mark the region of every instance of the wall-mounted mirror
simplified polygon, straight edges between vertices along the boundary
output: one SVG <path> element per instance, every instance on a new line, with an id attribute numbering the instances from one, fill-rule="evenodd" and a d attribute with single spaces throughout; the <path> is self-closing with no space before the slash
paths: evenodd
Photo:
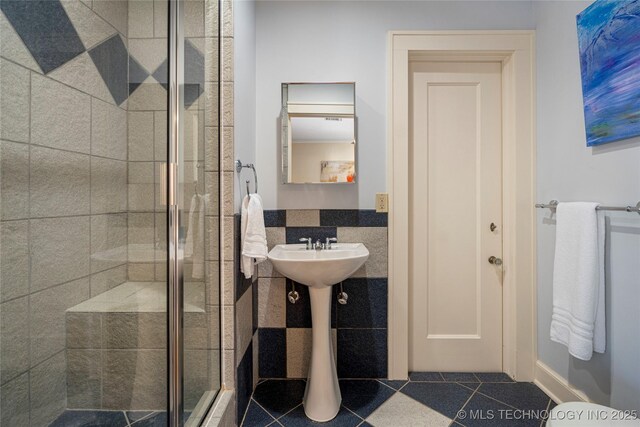
<path id="1" fill-rule="evenodd" d="M 355 183 L 356 177 L 355 151 L 356 143 L 355 98 L 355 83 L 282 83 L 282 174 L 284 183 Z"/>

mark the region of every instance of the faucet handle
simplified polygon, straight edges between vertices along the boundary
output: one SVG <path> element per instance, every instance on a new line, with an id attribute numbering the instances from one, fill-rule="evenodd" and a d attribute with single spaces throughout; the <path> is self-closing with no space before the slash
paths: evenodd
<path id="1" fill-rule="evenodd" d="M 327 237 L 325 241 L 325 248 L 327 249 L 331 249 L 332 245 L 332 241 L 333 242 L 337 243 L 338 241 L 337 237 L 333 237 L 331 238 Z"/>
<path id="2" fill-rule="evenodd" d="M 299 241 L 302 242 L 306 243 L 306 249 L 308 250 L 312 248 L 312 238 L 308 237 L 310 238 L 300 238 Z"/>

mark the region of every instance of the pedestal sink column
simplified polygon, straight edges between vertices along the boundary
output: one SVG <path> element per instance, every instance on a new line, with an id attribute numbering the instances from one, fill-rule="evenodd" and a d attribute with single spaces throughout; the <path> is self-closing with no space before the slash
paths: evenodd
<path id="1" fill-rule="evenodd" d="M 324 287 L 309 287 L 312 315 L 312 349 L 311 360 L 303 404 L 306 416 L 315 421 L 325 422 L 334 418 L 340 410 L 341 398 L 332 343 L 331 328 L 331 308 L 332 286 Z"/>

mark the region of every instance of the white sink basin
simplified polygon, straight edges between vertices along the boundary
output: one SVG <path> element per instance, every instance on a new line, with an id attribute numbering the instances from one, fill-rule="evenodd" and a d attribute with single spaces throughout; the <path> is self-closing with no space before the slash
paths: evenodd
<path id="1" fill-rule="evenodd" d="M 325 287 L 334 285 L 346 279 L 358 270 L 369 257 L 369 250 L 361 243 L 336 243 L 328 250 L 307 250 L 305 244 L 295 244 L 277 245 L 269 252 L 268 256 L 275 268 L 283 275 L 299 283 L 312 287 Z"/>
<path id="2" fill-rule="evenodd" d="M 307 250 L 304 244 L 277 245 L 269 252 L 268 256 L 275 269 L 285 276 L 297 282 L 308 286 L 312 313 L 312 352 L 303 404 L 305 413 L 311 420 L 325 422 L 334 418 L 340 410 L 341 396 L 332 346 L 331 325 L 331 308 L 332 286 L 346 279 L 358 270 L 369 257 L 369 250 L 361 243 L 336 243 L 331 249 L 317 250 Z"/>

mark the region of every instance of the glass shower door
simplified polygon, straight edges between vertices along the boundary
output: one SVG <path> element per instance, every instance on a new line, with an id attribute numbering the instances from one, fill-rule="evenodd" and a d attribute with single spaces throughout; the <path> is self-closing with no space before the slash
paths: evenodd
<path id="1" fill-rule="evenodd" d="M 176 83 L 170 85 L 169 168 L 170 189 L 169 198 L 173 203 L 169 208 L 169 325 L 171 332 L 169 376 L 170 413 L 174 425 L 184 419 L 188 425 L 198 425 L 211 405 L 220 386 L 220 347 L 219 326 L 220 322 L 219 213 L 219 170 L 217 162 L 219 158 L 218 95 L 218 64 L 219 32 L 217 14 L 219 10 L 217 0 L 190 0 L 182 2 L 172 2 L 170 6 L 170 81 Z"/>
<path id="2" fill-rule="evenodd" d="M 113 425 L 197 425 L 219 388 L 219 320 L 217 82 L 218 6 L 203 0 L 171 1 L 171 7 L 180 6 L 181 14 L 171 15 L 168 0 L 1 0 L 0 11 L 0 426 Z M 180 88 L 178 108 L 172 110 L 168 99 L 172 88 Z M 169 74 L 178 57 L 183 74 Z M 178 330 L 168 328 L 170 318 L 180 321 Z M 173 42 L 179 55 L 172 60 L 169 49 Z"/>

